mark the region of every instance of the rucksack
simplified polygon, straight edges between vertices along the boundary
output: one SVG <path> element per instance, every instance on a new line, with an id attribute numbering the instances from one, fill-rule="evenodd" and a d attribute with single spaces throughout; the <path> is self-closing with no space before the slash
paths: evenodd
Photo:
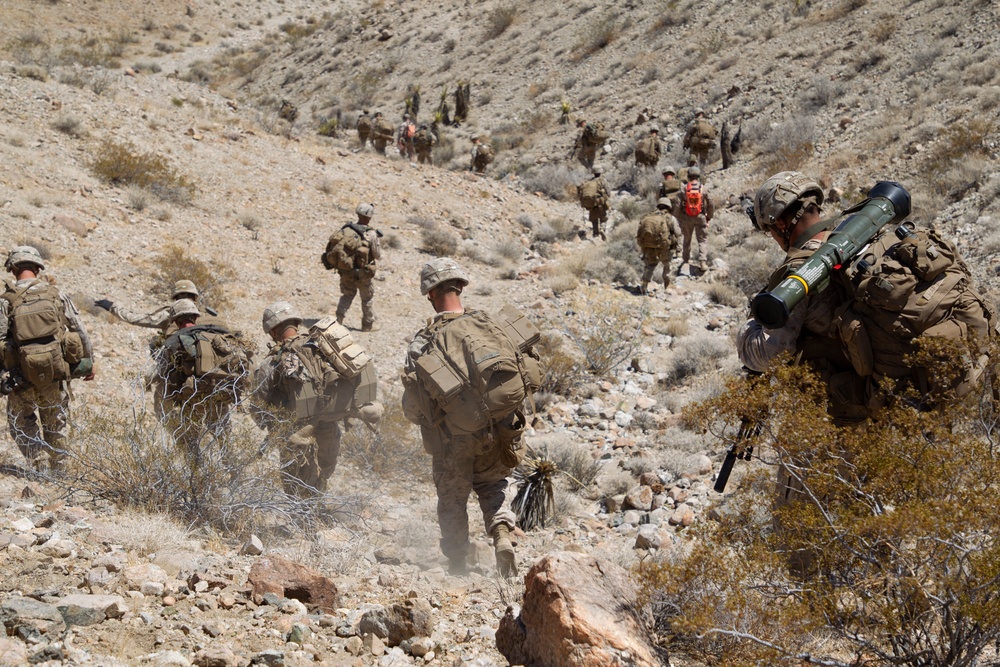
<path id="1" fill-rule="evenodd" d="M 588 123 L 584 128 L 583 135 L 584 143 L 591 146 L 598 145 L 603 145 L 608 139 L 608 134 L 603 123 L 599 122 Z"/>
<path id="2" fill-rule="evenodd" d="M 477 164 L 488 165 L 493 161 L 494 155 L 491 145 L 483 143 L 477 145 L 476 160 Z"/>
<path id="3" fill-rule="evenodd" d="M 344 226 L 330 237 L 321 258 L 322 265 L 328 270 L 348 271 L 357 268 L 363 267 L 378 261 L 381 257 L 381 248 L 379 238 L 383 235 L 381 231 L 368 226 L 355 223 L 351 223 Z"/>
<path id="4" fill-rule="evenodd" d="M 839 285 L 851 299 L 838 310 L 838 327 L 850 361 L 859 375 L 892 378 L 912 378 L 918 370 L 905 363 L 904 358 L 915 350 L 914 340 L 919 337 L 937 337 L 968 341 L 986 341 L 992 330 L 993 313 L 983 298 L 973 289 L 971 275 L 955 246 L 933 230 L 916 230 L 912 223 L 906 222 L 893 229 L 883 230 L 861 254 L 835 274 Z M 974 365 L 969 368 L 970 377 L 983 371 Z M 969 390 L 976 384 L 972 381 L 965 390 Z M 930 378 L 922 378 L 922 382 L 932 382 Z"/>
<path id="5" fill-rule="evenodd" d="M 394 131 L 392 123 L 384 117 L 380 117 L 374 125 L 376 135 L 385 138 L 391 139 Z"/>
<path id="6" fill-rule="evenodd" d="M 700 215 L 703 211 L 703 196 L 701 182 L 692 182 L 685 185 L 684 196 L 684 208 L 687 215 L 692 217 Z"/>
<path id="7" fill-rule="evenodd" d="M 696 123 L 694 138 L 704 144 L 711 144 L 717 136 L 717 131 L 709 122 L 703 119 L 699 119 Z"/>
<path id="8" fill-rule="evenodd" d="M 605 203 L 605 197 L 598 178 L 593 178 L 581 184 L 578 188 L 578 195 L 581 206 L 587 209 L 598 207 Z"/>
<path id="9" fill-rule="evenodd" d="M 637 162 L 644 164 L 655 164 L 660 157 L 656 150 L 658 141 L 655 137 L 647 137 L 637 142 L 635 150 L 635 155 Z"/>
<path id="10" fill-rule="evenodd" d="M 417 381 L 443 413 L 443 421 L 453 434 L 472 433 L 511 421 L 511 417 L 521 408 L 523 402 L 541 383 L 541 370 L 537 361 L 528 351 L 541 338 L 538 330 L 516 309 L 506 306 L 495 318 L 482 311 L 468 310 L 458 316 L 442 318 L 428 328 L 430 341 L 426 351 L 415 361 Z"/>
<path id="11" fill-rule="evenodd" d="M 374 403 L 377 397 L 377 377 L 374 366 L 366 352 L 356 343 L 348 330 L 336 322 L 335 318 L 326 317 L 311 326 L 308 337 L 296 338 L 291 348 L 305 369 L 309 381 L 300 383 L 293 398 L 294 404 L 287 407 L 295 410 L 297 419 L 307 419 L 321 415 L 331 421 L 357 415 L 361 407 Z M 285 347 L 275 347 L 270 354 L 280 354 L 285 351 Z"/>
<path id="12" fill-rule="evenodd" d="M 82 339 L 77 332 L 68 331 L 69 322 L 65 314 L 65 307 L 57 288 L 45 281 L 36 279 L 21 288 L 8 281 L 3 297 L 8 303 L 9 328 L 8 337 L 4 344 L 4 364 L 7 370 L 18 370 L 31 386 L 42 387 L 71 378 L 73 366 L 83 359 L 84 351 Z"/>
<path id="13" fill-rule="evenodd" d="M 372 127 L 372 120 L 370 116 L 366 115 L 362 115 L 357 122 L 357 130 L 363 134 L 370 134 Z"/>
<path id="14" fill-rule="evenodd" d="M 660 213 L 651 213 L 646 215 L 640 220 L 637 232 L 637 244 L 642 248 L 659 248 L 669 246 L 670 226 L 666 224 L 665 215 Z"/>
<path id="15" fill-rule="evenodd" d="M 430 147 L 433 143 L 433 136 L 428 129 L 419 129 L 414 136 L 414 140 L 415 146 L 423 148 Z"/>
<path id="16" fill-rule="evenodd" d="M 412 123 L 408 123 L 404 125 L 404 129 L 403 136 L 407 139 L 412 139 L 416 132 L 416 126 Z"/>
<path id="17" fill-rule="evenodd" d="M 217 324 L 202 324 L 178 330 L 166 338 L 160 352 L 164 357 L 166 365 L 163 369 L 169 383 L 176 386 L 168 388 L 168 392 L 174 391 L 189 378 L 194 378 L 195 382 L 206 383 L 213 389 L 227 384 L 238 390 L 242 389 L 250 370 L 250 363 L 253 353 L 253 345 L 239 334 Z"/>

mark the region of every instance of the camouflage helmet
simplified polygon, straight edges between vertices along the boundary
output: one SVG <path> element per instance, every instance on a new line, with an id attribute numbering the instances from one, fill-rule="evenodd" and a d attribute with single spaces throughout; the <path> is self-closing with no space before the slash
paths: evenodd
<path id="1" fill-rule="evenodd" d="M 463 287 L 469 284 L 469 280 L 465 271 L 457 261 L 447 257 L 438 257 L 425 264 L 420 273 L 420 289 L 422 295 L 426 295 L 434 288 L 448 281 L 458 281 Z"/>
<path id="2" fill-rule="evenodd" d="M 690 166 L 697 164 L 698 160 L 696 156 L 694 154 L 690 154 L 687 159 L 687 165 Z"/>
<path id="3" fill-rule="evenodd" d="M 701 115 L 705 115 L 705 112 L 703 108 L 698 107 L 694 109 L 694 112 L 693 112 L 695 116 Z"/>
<path id="4" fill-rule="evenodd" d="M 764 182 L 757 192 L 754 198 L 754 210 L 757 222 L 760 228 L 766 230 L 773 229 L 777 222 L 791 205 L 805 197 L 814 197 L 817 205 L 822 205 L 824 198 L 822 187 L 815 181 L 799 172 L 791 171 L 785 171 L 774 175 Z"/>
<path id="5" fill-rule="evenodd" d="M 369 203 L 360 203 L 356 209 L 356 214 L 361 217 L 369 218 L 369 219 L 373 217 L 375 212 L 374 205 Z"/>
<path id="6" fill-rule="evenodd" d="M 174 321 L 183 316 L 190 316 L 199 317 L 200 313 L 194 301 L 190 299 L 179 299 L 174 301 L 170 308 L 170 320 Z"/>
<path id="7" fill-rule="evenodd" d="M 579 119 L 578 119 L 576 124 L 578 127 L 582 127 L 586 125 L 586 120 L 581 118 Z"/>
<path id="8" fill-rule="evenodd" d="M 595 165 L 592 167 L 592 171 L 593 175 L 598 176 L 602 175 L 604 173 L 604 169 L 603 166 L 599 165 Z"/>
<path id="9" fill-rule="evenodd" d="M 673 203 L 671 199 L 666 197 L 662 197 L 658 199 L 657 206 L 659 208 L 664 208 L 667 210 L 672 210 L 673 206 Z"/>
<path id="10" fill-rule="evenodd" d="M 688 170 L 687 174 L 689 178 L 700 178 L 701 173 L 699 167 L 695 166 L 691 166 Z"/>
<path id="11" fill-rule="evenodd" d="M 284 323 L 293 322 L 297 325 L 303 321 L 301 316 L 299 316 L 290 303 L 284 301 L 280 301 L 271 304 L 263 310 L 262 323 L 264 333 L 268 334 L 278 326 Z"/>
<path id="12" fill-rule="evenodd" d="M 659 128 L 657 125 L 654 125 L 650 126 L 649 131 L 651 133 L 659 133 Z"/>
<path id="13" fill-rule="evenodd" d="M 671 166 L 667 166 L 661 171 L 662 175 L 668 175 L 666 174 L 676 175 L 676 170 Z"/>
<path id="14" fill-rule="evenodd" d="M 45 265 L 40 253 L 36 248 L 32 246 L 25 245 L 15 247 L 9 252 L 5 266 L 8 271 L 12 271 L 24 264 L 31 264 L 39 267 L 39 269 L 45 269 Z"/>
<path id="15" fill-rule="evenodd" d="M 172 294 L 172 298 L 176 300 L 182 298 L 182 295 L 191 295 L 193 301 L 196 301 L 200 295 L 200 292 L 192 281 L 182 279 L 175 282 Z"/>

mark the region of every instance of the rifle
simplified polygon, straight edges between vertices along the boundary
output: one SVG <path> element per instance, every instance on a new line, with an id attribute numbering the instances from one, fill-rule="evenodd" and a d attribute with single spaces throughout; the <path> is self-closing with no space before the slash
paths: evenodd
<path id="1" fill-rule="evenodd" d="M 910 214 L 910 195 L 898 182 L 880 181 L 869 191 L 867 199 L 842 213 L 843 220 L 838 223 L 829 237 L 799 268 L 788 275 L 771 291 L 759 293 L 751 303 L 752 316 L 767 329 L 780 328 L 786 323 L 793 309 L 810 292 L 820 293 L 829 285 L 832 272 L 855 261 L 885 225 L 904 220 Z"/>
<path id="2" fill-rule="evenodd" d="M 737 435 L 737 439 L 727 452 L 726 457 L 721 467 L 714 486 L 714 490 L 719 493 L 724 492 L 734 465 L 738 459 L 750 461 L 754 447 L 744 443 L 760 433 L 761 426 L 746 417 L 742 417 L 740 428 Z"/>

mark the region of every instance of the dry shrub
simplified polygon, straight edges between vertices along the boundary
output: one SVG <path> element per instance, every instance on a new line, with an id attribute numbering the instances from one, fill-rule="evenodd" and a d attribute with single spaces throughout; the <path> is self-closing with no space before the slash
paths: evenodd
<path id="1" fill-rule="evenodd" d="M 533 445 L 533 449 L 537 451 L 539 457 L 549 460 L 555 464 L 559 472 L 563 476 L 570 491 L 578 492 L 588 488 L 595 482 L 602 469 L 601 461 L 593 456 L 586 445 L 583 445 L 572 438 L 556 438 L 550 437 L 539 446 Z"/>
<path id="2" fill-rule="evenodd" d="M 576 186 L 586 178 L 586 172 L 583 168 L 564 164 L 547 164 L 536 168 L 529 169 L 524 175 L 522 181 L 526 190 L 533 192 L 539 192 L 553 199 L 561 201 L 570 201 L 576 199 Z"/>
<path id="3" fill-rule="evenodd" d="M 747 305 L 747 298 L 740 289 L 724 283 L 712 283 L 705 291 L 706 296 L 714 303 L 736 308 Z"/>
<path id="4" fill-rule="evenodd" d="M 667 377 L 661 380 L 662 384 L 667 387 L 679 385 L 688 380 L 715 370 L 719 367 L 719 362 L 734 352 L 727 340 L 711 336 L 697 336 L 684 339 L 673 351 L 670 361 Z"/>
<path id="5" fill-rule="evenodd" d="M 141 152 L 131 142 L 119 143 L 112 140 L 106 140 L 99 147 L 90 166 L 96 175 L 112 185 L 123 186 L 133 185 L 144 188 L 164 200 L 184 205 L 189 202 L 194 193 L 194 186 L 183 176 L 171 167 L 165 158 L 154 154 Z"/>
<path id="6" fill-rule="evenodd" d="M 815 127 L 811 119 L 806 116 L 800 116 L 780 124 L 770 132 L 761 146 L 765 157 L 761 166 L 761 171 L 768 174 L 776 173 L 780 171 L 801 169 L 812 157 L 814 152 L 815 132 Z"/>
<path id="7" fill-rule="evenodd" d="M 687 335 L 690 331 L 690 326 L 688 318 L 680 316 L 672 316 L 661 325 L 657 327 L 658 331 L 666 335 L 677 338 Z"/>
<path id="8" fill-rule="evenodd" d="M 132 209 L 138 211 L 142 211 L 146 209 L 149 203 L 150 195 L 149 191 L 142 187 L 133 185 L 128 187 L 125 192 L 125 197 L 127 205 Z"/>
<path id="9" fill-rule="evenodd" d="M 485 40 L 489 40 L 498 37 L 502 34 L 514 23 L 517 18 L 519 10 L 518 5 L 512 2 L 498 4 L 486 13 L 485 20 L 484 31 L 483 35 Z"/>
<path id="10" fill-rule="evenodd" d="M 278 524 L 290 523 L 300 528 L 314 529 L 327 522 L 331 505 L 345 509 L 352 503 L 318 495 L 304 498 L 287 494 L 283 489 L 282 474 L 275 460 L 276 453 L 267 454 L 260 432 L 245 420 L 234 420 L 229 430 L 206 434 L 200 439 L 197 463 L 191 465 L 174 442 L 169 428 L 141 408 L 136 411 L 110 410 L 100 412 L 86 409 L 75 415 L 76 433 L 65 473 L 54 481 L 63 487 L 71 497 L 88 498 L 110 502 L 118 507 L 171 516 L 189 525 L 208 525 L 230 534 L 243 535 L 250 531 L 264 532 Z M 272 431 L 268 442 L 281 442 L 291 433 L 291 422 L 282 434 Z"/>
<path id="11" fill-rule="evenodd" d="M 422 241 L 422 249 L 438 257 L 453 256 L 458 250 L 459 244 L 459 240 L 457 236 L 442 226 L 436 225 L 424 228 L 421 235 Z"/>
<path id="12" fill-rule="evenodd" d="M 573 317 L 564 316 L 559 328 L 578 349 L 584 358 L 584 365 L 587 371 L 599 377 L 607 375 L 631 357 L 641 344 L 642 336 L 641 329 L 648 315 L 646 300 L 622 299 L 620 295 L 600 288 L 585 288 L 574 293 L 569 310 Z"/>
<path id="13" fill-rule="evenodd" d="M 551 218 L 546 220 L 535 228 L 534 233 L 535 240 L 547 243 L 551 243 L 558 240 L 568 240 L 576 237 L 577 234 L 575 226 L 569 218 L 565 217 Z"/>
<path id="14" fill-rule="evenodd" d="M 581 60 L 604 48 L 613 42 L 621 35 L 622 27 L 617 17 L 613 12 L 590 20 L 577 31 L 577 40 L 573 48 L 573 59 L 577 61 Z"/>
<path id="15" fill-rule="evenodd" d="M 507 261 L 516 262 L 522 259 L 524 252 L 524 247 L 518 239 L 512 238 L 506 238 L 494 242 L 491 247 L 493 254 L 497 257 Z"/>
<path id="16" fill-rule="evenodd" d="M 534 346 L 540 357 L 542 368 L 542 382 L 539 388 L 539 392 L 549 394 L 568 395 L 572 389 L 584 379 L 579 361 L 567 349 L 565 337 L 557 331 L 547 331 L 542 333 L 539 342 Z"/>
<path id="17" fill-rule="evenodd" d="M 425 480 L 430 476 L 430 465 L 420 443 L 420 436 L 415 426 L 404 418 L 399 396 L 391 395 L 383 398 L 382 403 L 385 410 L 377 432 L 357 420 L 352 421 L 342 440 L 342 460 L 351 462 L 357 467 L 381 477 L 391 477 L 401 470 L 406 470 L 417 478 Z"/>
<path id="18" fill-rule="evenodd" d="M 771 274 L 779 264 L 782 256 L 780 249 L 768 235 L 756 233 L 749 237 L 745 243 L 734 247 L 727 253 L 726 261 L 729 266 L 729 280 L 747 297 L 751 297 L 767 285 Z"/>
<path id="19" fill-rule="evenodd" d="M 156 282 L 151 292 L 167 301 L 171 296 L 174 284 L 177 280 L 191 280 L 200 291 L 199 304 L 209 306 L 221 311 L 229 306 L 229 301 L 225 293 L 225 286 L 236 279 L 236 274 L 232 267 L 227 264 L 215 261 L 207 262 L 188 255 L 185 249 L 176 245 L 169 245 L 153 260 L 154 270 L 153 276 Z"/>
<path id="20" fill-rule="evenodd" d="M 84 135 L 85 131 L 82 127 L 82 120 L 77 116 L 70 114 L 65 114 L 58 117 L 53 123 L 54 129 L 73 137 L 78 138 Z"/>

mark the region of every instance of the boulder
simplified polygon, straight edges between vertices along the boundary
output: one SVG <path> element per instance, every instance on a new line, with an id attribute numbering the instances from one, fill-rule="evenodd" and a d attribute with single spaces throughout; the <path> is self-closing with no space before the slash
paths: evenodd
<path id="1" fill-rule="evenodd" d="M 240 661 L 238 657 L 234 654 L 232 650 L 225 646 L 212 645 L 205 648 L 194 654 L 193 664 L 199 667 L 237 667 Z"/>
<path id="2" fill-rule="evenodd" d="M 247 541 L 242 547 L 240 551 L 240 555 L 246 555 L 255 556 L 263 554 L 264 548 L 262 542 L 258 536 L 254 534 L 251 534 Z"/>
<path id="3" fill-rule="evenodd" d="M 28 658 L 27 649 L 24 643 L 16 639 L 4 637 L 0 637 L 0 665 L 23 665 L 28 663 Z"/>
<path id="4" fill-rule="evenodd" d="M 633 487 L 626 495 L 624 501 L 623 507 L 627 509 L 632 508 L 644 511 L 650 511 L 653 497 L 653 491 L 650 486 L 644 485 Z"/>
<path id="5" fill-rule="evenodd" d="M 413 598 L 390 606 L 370 610 L 361 617 L 358 630 L 360 634 L 370 633 L 386 641 L 388 646 L 394 647 L 406 640 L 416 637 L 430 637 L 434 631 L 433 611 L 429 602 L 421 598 Z"/>
<path id="6" fill-rule="evenodd" d="M 5 635 L 14 635 L 24 638 L 45 635 L 54 635 L 64 630 L 64 623 L 63 618 L 56 606 L 38 601 L 32 598 L 20 597 L 12 597 L 0 603 L 0 623 L 6 631 L 0 632 L 0 636 Z"/>
<path id="7" fill-rule="evenodd" d="M 259 557 L 252 566 L 248 578 L 248 582 L 252 588 L 253 601 L 257 604 L 261 604 L 265 594 L 270 593 L 283 597 L 299 600 L 304 603 L 318 606 L 323 612 L 332 613 L 340 606 L 338 590 L 334 582 L 317 571 L 279 556 L 269 555 Z"/>
<path id="8" fill-rule="evenodd" d="M 147 582 L 151 582 L 163 584 L 168 580 L 168 574 L 164 569 L 156 565 L 147 563 L 125 568 L 123 571 L 122 576 L 129 590 L 141 590 L 142 585 Z"/>
<path id="9" fill-rule="evenodd" d="M 128 608 L 123 599 L 116 595 L 99 595 L 73 594 L 60 599 L 56 605 L 67 625 L 86 626 L 98 624 L 109 618 L 119 618 L 127 612 Z"/>
<path id="10" fill-rule="evenodd" d="M 525 591 L 522 609 L 509 606 L 495 635 L 498 651 L 513 665 L 545 665 L 549 667 L 588 667 L 626 662 L 637 667 L 653 667 L 666 663 L 665 659 L 658 659 L 647 639 L 636 608 L 636 589 L 628 573 L 621 567 L 586 554 L 555 552 L 539 560 L 525 575 Z"/>

